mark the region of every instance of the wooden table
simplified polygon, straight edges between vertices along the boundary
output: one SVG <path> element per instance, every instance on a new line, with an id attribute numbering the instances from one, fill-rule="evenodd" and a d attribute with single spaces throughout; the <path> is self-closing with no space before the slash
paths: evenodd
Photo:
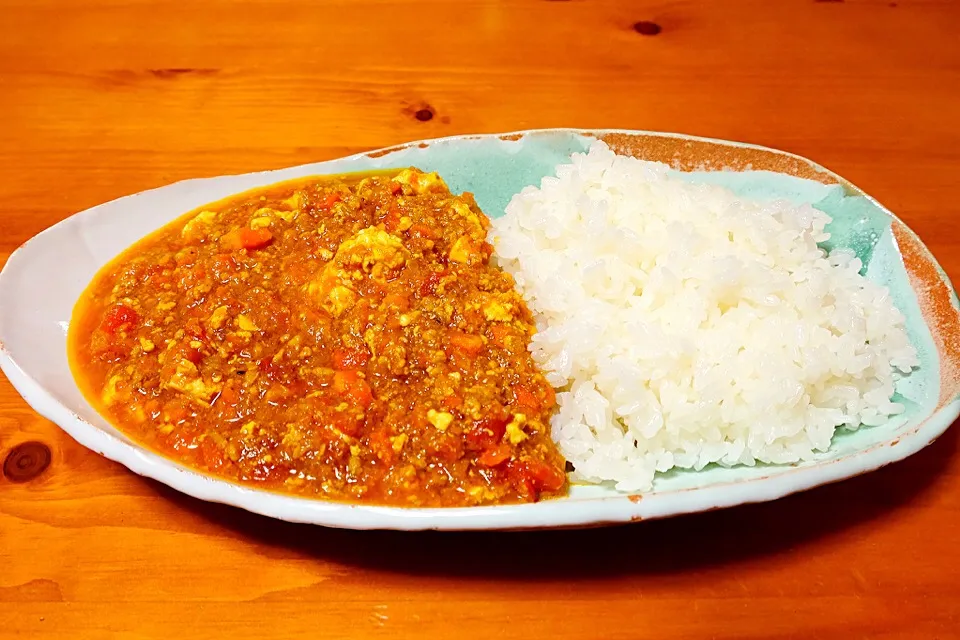
<path id="1" fill-rule="evenodd" d="M 898 213 L 923 237 L 954 279 L 960 277 L 958 178 L 960 171 L 960 49 L 955 43 L 960 4 L 949 0 L 831 1 L 421 0 L 0 0 L 0 214 L 0 260 L 33 234 L 74 212 L 119 196 L 184 178 L 289 166 L 423 137 L 553 126 L 614 127 L 677 131 L 764 144 L 807 155 L 845 175 Z M 287 524 L 187 498 L 87 451 L 31 411 L 4 379 L 0 384 L 0 458 L 25 441 L 40 441 L 53 452 L 49 469 L 25 483 L 0 478 L 0 636 L 39 638 L 451 638 L 960 638 L 960 454 L 956 428 L 912 459 L 864 477 L 769 504 L 605 530 L 519 534 L 426 534 L 356 533 Z"/>

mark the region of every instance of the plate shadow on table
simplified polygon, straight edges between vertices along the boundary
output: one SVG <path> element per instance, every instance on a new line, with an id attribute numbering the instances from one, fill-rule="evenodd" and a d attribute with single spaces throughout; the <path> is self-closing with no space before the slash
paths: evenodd
<path id="1" fill-rule="evenodd" d="M 225 534 L 249 541 L 255 552 L 268 557 L 298 555 L 349 566 L 414 575 L 485 579 L 532 579 L 568 581 L 572 578 L 598 578 L 637 574 L 666 574 L 682 571 L 727 567 L 783 552 L 797 550 L 815 541 L 851 533 L 921 499 L 934 483 L 948 481 L 943 473 L 959 450 L 960 420 L 936 442 L 908 459 L 855 478 L 773 501 L 669 519 L 596 529 L 516 532 L 421 532 L 349 531 L 282 522 L 224 505 L 207 503 L 179 493 L 154 481 L 147 481 L 158 492 L 187 511 L 223 527 Z M 564 555 L 564 563 L 557 562 L 558 554 Z"/>

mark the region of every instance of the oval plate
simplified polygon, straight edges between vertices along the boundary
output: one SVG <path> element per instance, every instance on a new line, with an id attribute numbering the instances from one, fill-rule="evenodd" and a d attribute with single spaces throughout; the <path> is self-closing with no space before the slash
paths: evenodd
<path id="1" fill-rule="evenodd" d="M 960 413 L 960 319 L 957 297 L 944 272 L 912 231 L 869 196 L 833 173 L 799 156 L 751 145 L 670 134 L 607 130 L 541 130 L 499 135 L 465 136 L 417 142 L 335 160 L 274 171 L 187 181 L 115 200 L 72 216 L 34 237 L 12 254 L 0 275 L 0 365 L 14 386 L 37 412 L 58 424 L 79 443 L 133 470 L 199 499 L 224 503 L 283 520 L 357 529 L 520 529 L 591 526 L 658 518 L 768 500 L 867 472 L 915 453 L 943 433 Z M 202 475 L 145 449 L 112 427 L 84 400 L 71 375 L 66 358 L 66 331 L 75 301 L 100 267 L 142 236 L 194 208 L 241 191 L 297 177 L 406 166 L 439 171 L 454 192 L 472 191 L 486 214 L 497 218 L 513 194 L 547 176 L 573 152 L 584 150 L 597 137 L 620 153 L 665 162 L 692 179 L 718 182 L 746 196 L 809 202 L 833 216 L 831 244 L 854 248 L 867 266 L 867 276 L 889 287 L 921 357 L 921 367 L 898 385 L 899 400 L 908 406 L 905 414 L 883 426 L 838 432 L 830 449 L 816 460 L 792 466 L 764 466 L 667 473 L 657 478 L 652 492 L 630 496 L 605 486 L 575 486 L 566 498 L 534 504 L 444 509 L 412 509 L 342 504 L 275 494 Z"/>

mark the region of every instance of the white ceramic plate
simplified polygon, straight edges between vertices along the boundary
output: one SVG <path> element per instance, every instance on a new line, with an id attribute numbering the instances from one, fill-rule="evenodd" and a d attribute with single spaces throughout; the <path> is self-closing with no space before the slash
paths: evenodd
<path id="1" fill-rule="evenodd" d="M 779 498 L 791 493 L 867 472 L 915 453 L 944 432 L 960 412 L 960 319 L 956 295 L 942 270 L 912 232 L 883 207 L 838 176 L 801 157 L 755 146 L 667 134 L 621 131 L 544 130 L 501 135 L 467 136 L 419 142 L 321 163 L 268 172 L 187 181 L 127 197 L 78 213 L 36 236 L 13 253 L 0 275 L 0 367 L 34 410 L 58 424 L 79 443 L 142 474 L 202 500 L 225 503 L 284 520 L 358 529 L 512 529 L 591 526 L 663 517 Z M 855 248 L 868 265 L 867 275 L 889 286 L 921 356 L 922 366 L 897 389 L 909 411 L 886 425 L 838 435 L 831 449 L 817 460 L 797 465 L 726 469 L 713 466 L 699 472 L 672 472 L 657 479 L 652 492 L 629 496 L 606 486 L 574 486 L 568 497 L 535 504 L 446 509 L 413 509 L 340 504 L 269 493 L 199 474 L 139 446 L 106 422 L 85 400 L 71 377 L 66 355 L 66 333 L 75 301 L 101 266 L 144 235 L 195 207 L 247 189 L 297 177 L 411 165 L 441 172 L 453 191 L 474 191 L 481 207 L 492 217 L 500 216 L 511 195 L 527 184 L 535 184 L 573 151 L 584 150 L 594 137 L 601 137 L 619 152 L 668 163 L 700 180 L 711 180 L 756 197 L 776 196 L 811 202 L 835 217 L 834 243 Z"/>

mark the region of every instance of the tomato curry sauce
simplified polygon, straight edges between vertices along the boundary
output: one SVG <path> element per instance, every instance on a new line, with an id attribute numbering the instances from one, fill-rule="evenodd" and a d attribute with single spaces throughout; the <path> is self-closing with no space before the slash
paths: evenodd
<path id="1" fill-rule="evenodd" d="M 485 241 L 489 222 L 469 193 L 454 197 L 438 174 L 406 169 L 396 173 L 299 180 L 252 191 L 195 211 L 142 240 L 103 268 L 78 302 L 70 329 L 70 363 L 85 395 L 121 430 L 164 455 L 203 472 L 280 491 L 328 499 L 411 506 L 456 506 L 536 500 L 565 490 L 564 462 L 549 436 L 549 420 L 555 406 L 554 393 L 527 351 L 535 325 L 510 276 L 490 264 L 491 246 Z"/>

